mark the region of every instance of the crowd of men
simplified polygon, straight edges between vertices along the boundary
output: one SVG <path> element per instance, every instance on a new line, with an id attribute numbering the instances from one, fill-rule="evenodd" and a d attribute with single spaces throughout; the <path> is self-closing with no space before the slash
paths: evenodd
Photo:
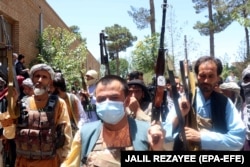
<path id="1" fill-rule="evenodd" d="M 48 64 L 36 64 L 29 69 L 24 66 L 24 55 L 18 57 L 19 64 L 16 73 L 24 77 L 20 80 L 21 95 L 15 94 L 15 109 L 20 112 L 20 116 L 14 119 L 8 115 L 7 99 L 8 91 L 0 101 L 1 112 L 0 117 L 1 129 L 0 133 L 3 146 L 3 165 L 11 167 L 31 167 L 50 166 L 55 167 L 102 166 L 120 166 L 121 151 L 130 150 L 140 151 L 145 150 L 152 151 L 165 150 L 212 151 L 245 151 L 249 150 L 250 132 L 249 112 L 250 98 L 250 65 L 242 73 L 242 81 L 240 85 L 231 77 L 220 83 L 223 67 L 221 61 L 209 56 L 199 57 L 194 67 L 197 83 L 193 96 L 190 100 L 186 98 L 181 79 L 176 76 L 175 81 L 178 92 L 178 99 L 174 99 L 172 87 L 168 78 L 166 78 L 165 94 L 160 120 L 152 120 L 152 113 L 154 106 L 153 96 L 143 81 L 143 73 L 138 71 L 131 72 L 126 79 L 113 75 L 109 75 L 99 78 L 97 70 L 88 70 L 85 75 L 87 90 L 81 89 L 72 93 L 67 87 L 63 74 L 59 71 L 54 71 Z M 7 82 L 0 76 L 0 92 L 7 88 Z M 240 94 L 241 88 L 245 94 L 243 98 Z M 181 114 L 180 118 L 177 113 L 179 110 Z M 185 121 L 183 126 L 180 122 Z M 7 115 L 2 118 L 3 113 Z"/>

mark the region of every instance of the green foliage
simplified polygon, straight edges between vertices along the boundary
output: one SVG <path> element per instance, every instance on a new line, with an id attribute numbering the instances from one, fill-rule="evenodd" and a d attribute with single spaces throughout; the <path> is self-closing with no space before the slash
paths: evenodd
<path id="1" fill-rule="evenodd" d="M 250 12 L 250 1 L 235 0 L 231 0 L 228 2 L 228 6 L 230 10 L 232 18 L 238 22 L 238 23 L 244 27 L 250 27 L 250 20 L 248 16 L 249 16 Z"/>
<path id="2" fill-rule="evenodd" d="M 155 62 L 157 58 L 158 54 L 159 42 L 159 34 L 156 34 L 152 36 L 146 36 L 144 40 L 143 41 L 139 41 L 136 46 L 134 51 L 132 52 L 133 56 L 132 60 L 132 65 L 134 69 L 131 70 L 137 70 L 142 71 L 145 73 L 151 72 L 151 74 L 154 70 Z"/>
<path id="3" fill-rule="evenodd" d="M 129 64 L 127 60 L 123 58 L 119 58 L 120 65 L 119 67 L 120 75 L 122 78 L 126 78 L 126 77 L 128 73 L 128 68 Z M 113 60 L 109 62 L 110 72 L 111 74 L 116 75 L 117 70 L 116 67 L 117 60 Z"/>
<path id="4" fill-rule="evenodd" d="M 132 11 L 128 11 L 129 16 L 133 18 L 133 22 L 134 22 L 139 30 L 141 30 L 147 28 L 150 22 L 150 10 L 140 7 L 139 9 L 134 8 L 136 7 L 130 6 L 131 10 Z"/>
<path id="5" fill-rule="evenodd" d="M 215 32 L 213 33 L 218 33 L 224 30 L 228 26 L 232 23 L 232 20 L 230 15 L 223 15 L 222 13 L 218 12 L 219 13 L 214 13 L 212 17 L 213 17 L 213 22 L 209 21 L 202 23 L 199 21 L 195 24 L 194 29 L 197 29 L 201 35 L 205 35 L 206 36 L 210 35 L 210 30 L 212 30 Z"/>
<path id="6" fill-rule="evenodd" d="M 224 3 L 219 1 L 211 1 L 213 8 L 216 11 L 213 13 L 209 13 L 212 15 L 212 19 L 207 21 L 207 22 L 202 23 L 201 21 L 197 21 L 197 22 L 194 27 L 194 29 L 197 29 L 201 35 L 205 35 L 206 36 L 210 35 L 211 29 L 214 33 L 218 33 L 224 30 L 231 24 L 233 20 L 232 20 L 230 12 L 227 9 Z M 204 10 L 208 8 L 208 1 L 206 0 L 192 0 L 195 4 L 194 8 L 195 8 L 197 14 L 201 13 Z"/>
<path id="7" fill-rule="evenodd" d="M 107 43 L 107 45 L 109 52 L 117 53 L 118 52 L 122 51 L 126 51 L 127 48 L 133 46 L 133 42 L 137 40 L 137 37 L 132 35 L 129 30 L 125 27 L 121 27 L 120 25 L 116 24 L 113 25 L 113 26 L 105 28 L 105 32 L 108 36 L 107 41 L 109 41 L 109 43 Z"/>
<path id="8" fill-rule="evenodd" d="M 70 30 L 75 34 L 76 34 L 77 39 L 82 42 L 86 43 L 86 38 L 82 38 L 80 31 L 79 33 L 80 28 L 78 26 L 74 25 L 70 27 Z"/>
<path id="9" fill-rule="evenodd" d="M 80 78 L 80 70 L 82 70 L 82 67 L 85 61 L 87 55 L 87 51 L 86 44 L 84 41 L 80 42 L 77 40 L 78 38 L 76 34 L 68 31 L 67 29 L 63 29 L 59 27 L 55 28 L 48 26 L 49 27 L 45 28 L 39 41 L 40 41 L 41 54 L 39 54 L 38 58 L 39 62 L 42 62 L 47 64 L 54 68 L 56 70 L 61 70 L 64 76 L 68 83 L 72 83 L 78 78 Z"/>
<path id="10" fill-rule="evenodd" d="M 196 11 L 196 14 L 198 14 L 205 10 L 207 7 L 207 0 L 192 0 L 192 2 L 196 4 L 195 5 L 194 7 Z"/>
<path id="11" fill-rule="evenodd" d="M 137 40 L 137 37 L 132 35 L 129 30 L 125 27 L 121 27 L 120 25 L 116 24 L 114 24 L 114 25 L 110 27 L 106 27 L 104 31 L 107 35 L 107 41 L 108 41 L 107 45 L 107 49 L 111 55 L 115 55 L 116 57 L 112 58 L 117 60 L 116 63 L 116 74 L 119 75 L 120 75 L 120 71 L 119 52 L 124 51 L 126 51 L 127 48 L 133 46 L 133 42 Z M 123 71 L 122 72 L 123 74 Z"/>

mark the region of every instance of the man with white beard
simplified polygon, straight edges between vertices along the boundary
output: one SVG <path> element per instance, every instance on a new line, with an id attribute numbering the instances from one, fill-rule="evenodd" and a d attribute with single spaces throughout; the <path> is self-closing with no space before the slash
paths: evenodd
<path id="1" fill-rule="evenodd" d="M 19 119 L 16 126 L 17 127 L 15 140 L 16 144 L 16 151 L 17 157 L 15 167 L 41 166 L 48 166 L 59 167 L 66 157 L 70 150 L 72 134 L 71 126 L 66 104 L 64 100 L 60 98 L 56 95 L 50 95 L 48 91 L 50 87 L 53 83 L 54 73 L 53 69 L 49 66 L 45 64 L 37 64 L 32 67 L 30 71 L 30 76 L 32 80 L 34 87 L 34 96 L 28 97 L 26 103 L 22 108 Z"/>

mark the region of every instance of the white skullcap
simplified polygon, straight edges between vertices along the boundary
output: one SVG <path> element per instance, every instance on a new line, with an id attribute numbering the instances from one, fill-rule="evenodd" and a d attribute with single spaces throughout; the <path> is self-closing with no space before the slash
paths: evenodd
<path id="1" fill-rule="evenodd" d="M 234 92 L 240 94 L 240 88 L 238 84 L 234 82 L 227 82 L 225 83 L 225 82 L 220 85 L 220 89 L 225 90 L 229 90 Z"/>
<path id="2" fill-rule="evenodd" d="M 53 80 L 55 75 L 54 71 L 49 65 L 45 64 L 37 64 L 33 66 L 32 67 L 30 71 L 30 78 L 33 78 L 33 74 L 37 71 L 42 70 L 47 71 L 50 75 L 52 80 Z"/>
<path id="3" fill-rule="evenodd" d="M 31 88 L 33 88 L 33 83 L 31 79 L 29 78 L 25 78 L 27 79 L 23 80 L 22 85 L 27 86 Z"/>
<path id="4" fill-rule="evenodd" d="M 98 79 L 98 73 L 94 70 L 89 70 L 88 72 L 87 70 L 86 76 L 90 76 L 94 78 L 94 79 Z"/>

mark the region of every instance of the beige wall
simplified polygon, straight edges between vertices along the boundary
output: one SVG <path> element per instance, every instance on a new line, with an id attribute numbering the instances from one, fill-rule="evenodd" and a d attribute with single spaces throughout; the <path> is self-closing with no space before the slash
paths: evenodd
<path id="1" fill-rule="evenodd" d="M 26 58 L 26 65 L 33 60 L 39 52 L 36 47 L 36 43 L 40 30 L 40 15 L 42 12 L 43 18 L 43 27 L 47 27 L 49 24 L 53 27 L 57 27 L 68 28 L 66 24 L 63 21 L 55 12 L 49 5 L 45 0 L 0 0 L 0 14 L 3 15 L 6 20 L 10 23 L 12 27 L 11 31 L 11 39 L 13 47 L 13 52 L 25 54 Z M 98 71 L 100 70 L 100 63 L 95 59 L 93 55 L 89 52 L 87 59 L 86 65 L 87 69 L 94 69 Z"/>

